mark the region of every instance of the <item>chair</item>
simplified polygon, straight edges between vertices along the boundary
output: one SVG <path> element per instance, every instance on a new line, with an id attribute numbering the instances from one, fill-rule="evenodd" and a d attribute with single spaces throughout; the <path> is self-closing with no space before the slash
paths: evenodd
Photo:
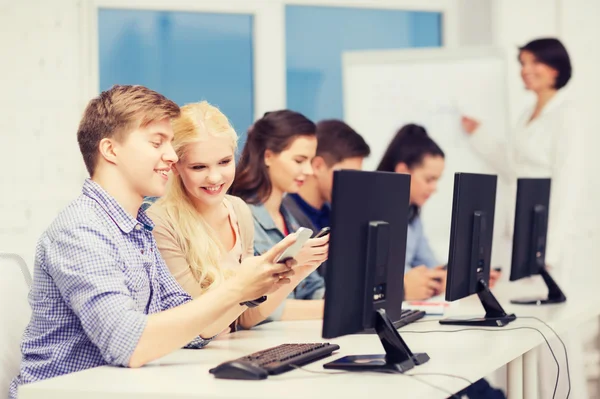
<path id="1" fill-rule="evenodd" d="M 31 311 L 28 301 L 28 294 L 32 280 L 30 273 L 25 262 L 19 255 L 0 252 L 0 324 L 3 328 L 0 328 L 0 398 L 6 398 L 11 380 L 18 374 L 21 358 L 20 344 L 23 332 L 30 319 Z"/>

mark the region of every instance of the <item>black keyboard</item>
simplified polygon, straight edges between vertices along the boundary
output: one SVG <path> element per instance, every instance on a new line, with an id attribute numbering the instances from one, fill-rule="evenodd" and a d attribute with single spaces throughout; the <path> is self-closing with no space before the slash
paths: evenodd
<path id="1" fill-rule="evenodd" d="M 426 313 L 420 310 L 402 310 L 401 314 L 400 319 L 393 322 L 394 328 L 398 329 L 414 322 L 424 317 Z M 363 332 L 368 334 L 375 333 L 375 329 L 368 329 Z"/>
<path id="2" fill-rule="evenodd" d="M 320 359 L 329 356 L 341 347 L 335 344 L 325 343 L 310 343 L 306 344 L 285 344 L 262 350 L 240 358 L 222 363 L 209 371 L 218 378 L 235 379 L 263 379 L 270 375 L 276 375 L 291 370 L 296 366 L 300 366 Z"/>

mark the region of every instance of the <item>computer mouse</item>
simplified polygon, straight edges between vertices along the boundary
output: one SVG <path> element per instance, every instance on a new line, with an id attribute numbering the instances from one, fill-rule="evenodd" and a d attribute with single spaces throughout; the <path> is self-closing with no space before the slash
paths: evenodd
<path id="1" fill-rule="evenodd" d="M 242 361 L 232 361 L 223 363 L 212 369 L 209 372 L 217 378 L 224 379 L 256 380 L 266 379 L 268 375 L 267 371 L 260 367 L 250 362 Z"/>

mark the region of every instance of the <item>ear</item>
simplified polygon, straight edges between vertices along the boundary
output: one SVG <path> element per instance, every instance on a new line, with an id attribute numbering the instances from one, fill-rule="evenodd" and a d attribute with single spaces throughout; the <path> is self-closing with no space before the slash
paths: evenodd
<path id="1" fill-rule="evenodd" d="M 272 150 L 266 149 L 264 155 L 264 162 L 267 167 L 270 167 L 273 160 L 275 154 L 271 151 Z"/>
<path id="2" fill-rule="evenodd" d="M 405 163 L 401 162 L 397 164 L 396 165 L 394 170 L 396 173 L 400 173 L 409 174 L 410 172 L 410 171 L 408 167 Z"/>
<path id="3" fill-rule="evenodd" d="M 99 151 L 101 156 L 108 162 L 113 164 L 117 164 L 117 157 L 115 149 L 115 144 L 113 140 L 109 138 L 105 138 L 100 141 L 99 146 Z"/>
<path id="4" fill-rule="evenodd" d="M 324 158 L 320 156 L 315 156 L 312 161 L 312 166 L 314 171 L 321 171 L 328 168 L 328 166 Z"/>
<path id="5" fill-rule="evenodd" d="M 173 164 L 172 164 L 171 168 L 172 170 L 174 175 L 177 176 L 179 175 L 179 170 L 178 172 L 177 164 L 175 163 Z"/>

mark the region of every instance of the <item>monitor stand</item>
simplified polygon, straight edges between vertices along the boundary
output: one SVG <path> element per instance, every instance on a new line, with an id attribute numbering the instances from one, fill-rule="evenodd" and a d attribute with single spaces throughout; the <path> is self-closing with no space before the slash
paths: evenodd
<path id="1" fill-rule="evenodd" d="M 548 288 L 548 297 L 545 299 L 541 298 L 527 299 L 519 299 L 511 300 L 511 303 L 515 304 L 524 305 L 536 305 L 553 304 L 562 303 L 566 301 L 566 297 L 558 285 L 548 272 L 545 267 L 541 267 L 539 272 Z"/>
<path id="2" fill-rule="evenodd" d="M 477 294 L 486 312 L 484 317 L 480 318 L 453 318 L 443 319 L 439 321 L 440 324 L 455 325 L 477 326 L 502 327 L 515 320 L 516 316 L 513 314 L 507 314 L 490 290 L 485 280 L 481 279 L 478 282 Z"/>
<path id="3" fill-rule="evenodd" d="M 386 354 L 362 355 L 346 356 L 324 365 L 323 367 L 329 369 L 339 369 L 349 371 L 377 371 L 403 373 L 418 365 L 426 363 L 430 358 L 426 353 L 413 353 L 395 328 L 386 313 L 385 309 L 377 309 L 374 314 L 375 320 L 375 329 L 385 350 Z"/>

